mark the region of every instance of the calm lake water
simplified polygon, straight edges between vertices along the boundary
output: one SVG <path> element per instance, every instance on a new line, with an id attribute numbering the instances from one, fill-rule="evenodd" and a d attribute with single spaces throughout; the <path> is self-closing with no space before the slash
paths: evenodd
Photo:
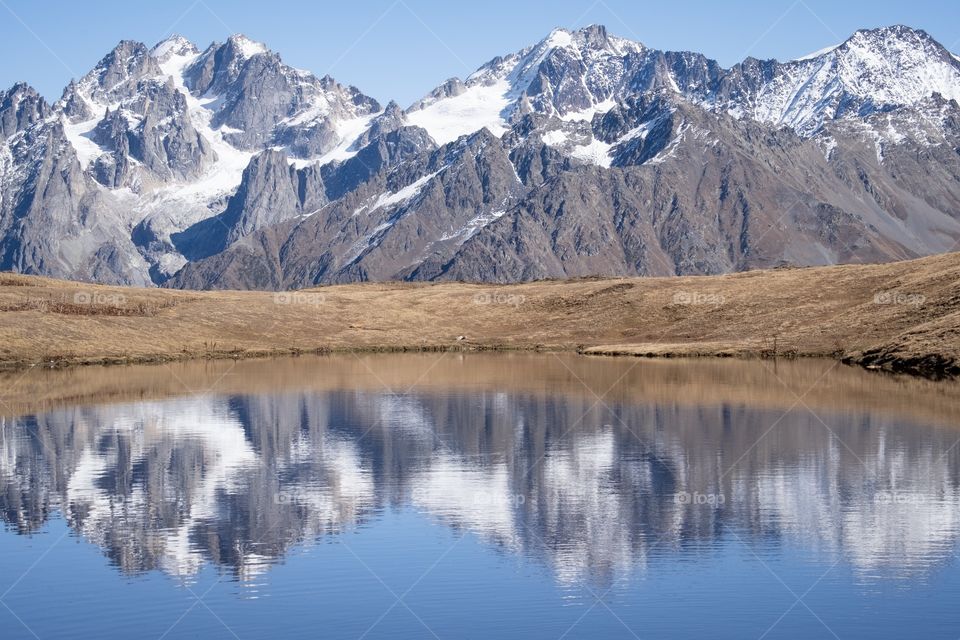
<path id="1" fill-rule="evenodd" d="M 3 640 L 71 638 L 625 638 L 957 638 L 960 634 L 960 395 L 958 385 L 884 376 L 823 362 L 656 361 L 555 356 L 429 354 L 225 362 L 5 374 L 0 383 L 0 631 Z"/>

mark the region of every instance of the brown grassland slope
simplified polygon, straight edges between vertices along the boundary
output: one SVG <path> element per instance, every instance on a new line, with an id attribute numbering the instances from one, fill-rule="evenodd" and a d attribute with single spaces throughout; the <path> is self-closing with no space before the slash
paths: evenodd
<path id="1" fill-rule="evenodd" d="M 499 286 L 456 283 L 428 284 L 355 284 L 276 294 L 268 292 L 203 292 L 109 287 L 12 274 L 0 274 L 0 363 L 6 367 L 160 361 L 194 358 L 250 357 L 290 353 L 346 351 L 532 349 L 649 356 L 843 357 L 847 362 L 918 373 L 957 373 L 960 369 L 960 252 L 899 263 L 774 270 L 705 277 L 588 279 Z"/>

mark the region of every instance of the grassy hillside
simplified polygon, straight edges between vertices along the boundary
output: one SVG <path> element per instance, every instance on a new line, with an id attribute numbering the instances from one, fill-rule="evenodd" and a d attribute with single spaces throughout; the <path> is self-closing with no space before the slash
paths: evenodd
<path id="1" fill-rule="evenodd" d="M 109 287 L 0 273 L 0 364 L 11 367 L 113 362 L 142 362 L 207 357 L 248 357 L 287 353 L 359 350 L 520 349 L 579 350 L 594 353 L 664 356 L 831 356 L 870 366 L 927 373 L 960 372 L 960 254 L 956 253 L 900 263 L 759 271 L 724 276 L 556 281 L 504 286 L 461 284 L 356 284 L 277 294 L 266 292 L 201 292 Z"/>

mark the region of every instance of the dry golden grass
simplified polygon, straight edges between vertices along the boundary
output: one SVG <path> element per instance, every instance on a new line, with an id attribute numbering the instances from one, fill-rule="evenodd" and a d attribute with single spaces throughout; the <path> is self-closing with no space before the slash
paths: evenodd
<path id="1" fill-rule="evenodd" d="M 948 254 L 909 262 L 753 272 L 721 276 L 550 281 L 504 286 L 465 284 L 366 284 L 335 286 L 282 294 L 262 292 L 194 292 L 106 287 L 9 274 L 0 274 L 0 363 L 8 366 L 155 361 L 194 358 L 248 357 L 274 354 L 356 350 L 541 349 L 658 356 L 840 356 L 863 364 L 922 372 L 957 372 L 960 361 L 960 254 Z"/>

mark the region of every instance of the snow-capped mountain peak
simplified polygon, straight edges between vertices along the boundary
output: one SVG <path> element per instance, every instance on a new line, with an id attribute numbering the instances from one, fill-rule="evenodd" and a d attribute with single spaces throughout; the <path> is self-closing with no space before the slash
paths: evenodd
<path id="1" fill-rule="evenodd" d="M 611 59 L 621 58 L 632 52 L 637 53 L 646 49 L 640 44 L 626 39 L 609 36 L 605 27 L 598 25 L 592 25 L 575 31 L 559 28 L 552 31 L 536 45 L 507 56 L 496 58 L 480 68 L 465 81 L 468 86 L 478 83 L 488 84 L 496 80 L 508 80 L 512 91 L 516 96 L 522 94 L 534 80 L 542 65 L 554 56 L 580 60 L 587 65 Z"/>
<path id="2" fill-rule="evenodd" d="M 877 234 L 877 257 L 917 255 L 949 245 L 960 237 L 955 204 L 960 121 L 960 61 L 925 32 L 899 26 L 860 31 L 841 44 L 789 62 L 748 59 L 728 70 L 699 53 L 654 50 L 593 25 L 579 30 L 555 29 L 531 46 L 494 58 L 464 79 L 451 78 L 405 111 L 391 103 L 386 108 L 354 87 L 289 66 L 265 45 L 238 33 L 201 51 L 184 37 L 171 36 L 149 49 L 140 42 L 122 41 L 79 81 L 70 83 L 53 107 L 25 84 L 0 94 L 0 267 L 128 283 L 161 283 L 268 227 L 274 232 L 285 224 L 322 225 L 290 248 L 290 259 L 305 262 L 256 286 L 287 286 L 294 271 L 314 283 L 373 277 L 431 278 L 452 275 L 477 279 L 555 274 L 583 251 L 582 272 L 610 266 L 593 218 L 585 218 L 547 273 L 521 256 L 502 267 L 479 264 L 480 256 L 499 255 L 516 230 L 503 230 L 499 241 L 483 233 L 487 225 L 506 226 L 522 201 L 547 222 L 558 205 L 641 220 L 655 206 L 661 221 L 682 219 L 690 226 L 623 244 L 643 251 L 625 258 L 623 273 L 719 271 L 791 259 L 799 263 L 842 259 L 843 242 L 817 248 L 750 246 L 749 235 L 712 255 L 695 255 L 691 247 L 722 247 L 711 238 L 687 238 L 725 216 L 720 235 L 779 209 L 781 197 L 831 200 L 822 194 L 845 193 L 844 197 L 812 205 L 793 236 L 828 245 L 834 231 L 848 243 Z M 797 165 L 804 173 L 795 182 L 821 181 L 817 195 L 781 185 L 777 177 Z M 214 263 L 176 281 L 203 286 L 225 281 Z M 49 241 L 50 236 L 84 238 L 75 247 Z M 653 188 L 646 171 L 662 171 L 664 188 Z M 228 276 L 245 287 L 253 276 L 245 270 Z M 903 183 L 890 182 L 887 167 L 895 167 Z M 692 179 L 687 170 L 702 166 L 706 172 Z M 623 233 L 619 222 L 604 238 Z"/>
<path id="3" fill-rule="evenodd" d="M 758 89 L 752 105 L 752 116 L 761 121 L 787 125 L 804 135 L 814 135 L 827 121 L 848 116 L 861 117 L 886 109 L 917 105 L 937 92 L 946 99 L 960 99 L 960 65 L 955 57 L 925 32 L 902 26 L 858 31 L 842 44 L 776 67 L 772 78 Z"/>
<path id="4" fill-rule="evenodd" d="M 160 75 L 158 63 L 144 44 L 136 41 L 123 40 L 96 65 L 94 69 L 83 77 L 78 84 L 80 91 L 88 99 L 99 104 L 114 104 L 136 92 L 138 81 L 144 78 Z"/>
<path id="5" fill-rule="evenodd" d="M 234 34 L 228 39 L 228 43 L 234 47 L 240 54 L 243 58 L 249 58 L 253 56 L 270 52 L 269 48 L 263 43 L 253 40 L 242 34 Z"/>
<path id="6" fill-rule="evenodd" d="M 568 118 L 578 116 L 588 120 L 600 105 L 609 106 L 615 92 L 623 87 L 623 81 L 631 56 L 640 54 L 647 49 L 638 43 L 608 35 L 605 26 L 594 25 L 575 31 L 556 29 L 535 45 L 509 55 L 495 58 L 481 67 L 464 81 L 453 78 L 407 110 L 411 123 L 425 128 L 438 143 L 442 144 L 485 127 L 496 134 L 503 133 L 517 118 L 530 111 Z"/>
<path id="7" fill-rule="evenodd" d="M 173 35 L 154 45 L 150 52 L 152 56 L 162 63 L 168 60 L 172 57 L 197 55 L 199 51 L 193 42 L 182 36 L 178 35 Z"/>
<path id="8" fill-rule="evenodd" d="M 960 65 L 948 51 L 925 32 L 902 26 L 896 26 L 866 31 L 859 31 L 833 52 L 840 65 L 839 76 L 847 90 L 863 98 L 869 98 L 875 105 L 912 105 L 936 92 L 949 99 L 960 98 Z"/>
<path id="9" fill-rule="evenodd" d="M 849 116 L 860 117 L 879 110 L 915 105 L 937 93 L 948 99 L 960 99 L 960 62 L 925 32 L 901 26 L 859 31 L 845 42 L 786 63 L 751 60 L 728 70 L 698 53 L 652 51 L 641 44 L 609 35 L 604 27 L 595 25 L 575 31 L 556 29 L 534 46 L 491 60 L 463 81 L 453 78 L 407 110 L 411 122 L 427 129 L 440 144 L 484 127 L 496 132 L 503 132 L 519 117 L 530 112 L 570 119 L 588 120 L 596 113 L 609 109 L 617 98 L 639 92 L 670 90 L 693 102 L 777 125 L 787 125 L 803 136 L 812 136 L 828 121 Z"/>

